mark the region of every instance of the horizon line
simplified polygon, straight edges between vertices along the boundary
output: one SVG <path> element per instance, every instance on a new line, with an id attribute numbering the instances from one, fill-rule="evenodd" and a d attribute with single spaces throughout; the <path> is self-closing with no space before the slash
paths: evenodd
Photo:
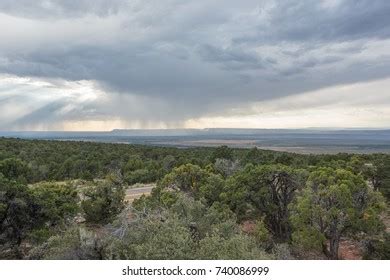
<path id="1" fill-rule="evenodd" d="M 104 132 L 127 131 L 162 131 L 185 130 L 195 130 L 199 131 L 214 130 L 336 130 L 334 131 L 341 130 L 390 130 L 390 127 L 313 127 L 291 128 L 262 128 L 254 127 L 250 128 L 230 127 L 206 127 L 204 128 L 116 128 L 109 130 L 0 130 L 0 133 L 35 133 L 66 132 Z"/>

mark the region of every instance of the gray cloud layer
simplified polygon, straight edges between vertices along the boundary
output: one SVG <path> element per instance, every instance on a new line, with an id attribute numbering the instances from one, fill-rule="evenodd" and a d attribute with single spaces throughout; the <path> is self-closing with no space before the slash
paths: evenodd
<path id="1" fill-rule="evenodd" d="M 35 18 L 44 18 L 73 17 L 79 17 L 88 14 L 95 14 L 99 16 L 107 16 L 111 14 L 116 14 L 121 9 L 127 7 L 127 1 L 119 0 L 75 0 L 20 0 L 16 1 L 12 0 L 2 0 L 0 3 L 0 9 L 5 13 L 19 16 Z"/>
<path id="2" fill-rule="evenodd" d="M 102 116 L 120 114 L 119 117 L 131 119 L 161 120 L 171 122 L 220 113 L 232 107 L 292 95 L 335 85 L 367 81 L 390 77 L 390 51 L 388 51 L 390 32 L 390 0 L 335 0 L 321 1 L 315 0 L 257 1 L 215 0 L 211 1 L 147 0 L 132 1 L 78 0 L 71 1 L 47 0 L 15 1 L 1 0 L 0 5 L 0 24 L 7 27 L 0 31 L 0 40 L 7 42 L 0 45 L 0 72 L 4 74 L 71 81 L 86 80 L 96 81 L 99 88 L 112 96 L 113 100 L 124 100 L 117 95 L 129 95 L 148 100 L 143 102 L 131 99 L 141 106 L 150 105 L 153 109 L 136 110 L 136 114 L 128 113 L 124 104 L 112 102 L 108 109 L 94 103 L 88 106 L 95 106 Z M 73 101 L 64 98 L 60 103 L 49 104 L 32 113 L 28 118 L 37 122 L 43 116 L 51 115 Z M 62 118 L 74 119 L 85 118 L 85 113 L 77 110 Z M 137 108 L 132 103 L 128 108 Z"/>

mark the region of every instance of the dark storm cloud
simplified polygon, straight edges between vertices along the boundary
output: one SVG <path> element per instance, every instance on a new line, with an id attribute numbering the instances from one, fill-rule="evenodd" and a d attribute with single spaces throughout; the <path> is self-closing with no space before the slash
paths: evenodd
<path id="1" fill-rule="evenodd" d="M 238 36 L 232 40 L 238 43 L 254 42 L 258 43 L 264 40 L 277 42 L 283 40 L 295 42 L 299 42 L 312 43 L 316 41 L 321 42 L 327 42 L 353 40 L 365 38 L 388 38 L 390 35 L 390 31 L 389 27 L 390 23 L 390 1 L 384 0 L 347 0 L 335 1 L 334 6 L 326 7 L 323 1 L 301 1 L 292 0 L 288 1 L 279 1 L 268 11 L 269 15 L 269 19 L 266 25 L 262 23 L 254 27 L 254 34 L 246 36 Z"/>
<path id="2" fill-rule="evenodd" d="M 220 63 L 227 70 L 235 70 L 256 69 L 260 69 L 276 63 L 275 59 L 269 58 L 263 58 L 259 56 L 256 52 L 252 51 L 246 51 L 239 48 L 220 48 L 210 45 L 206 44 L 198 47 L 198 52 L 203 60 L 213 63 Z"/>
<path id="3" fill-rule="evenodd" d="M 2 31 L 16 42 L 0 48 L 0 72 L 13 75 L 67 80 L 71 81 L 86 80 L 96 81 L 107 94 L 127 94 L 134 96 L 150 98 L 163 104 L 160 108 L 156 105 L 151 113 L 146 107 L 147 113 L 138 112 L 139 117 L 171 121 L 188 119 L 226 110 L 235 105 L 276 98 L 340 84 L 361 82 L 388 77 L 390 73 L 390 53 L 381 49 L 381 43 L 385 44 L 390 35 L 390 1 L 385 0 L 303 1 L 235 1 L 231 0 L 199 1 L 106 1 L 102 0 L 62 1 L 14 1 L 2 0 L 0 4 L 0 21 L 12 22 L 14 26 L 7 26 L 7 31 Z M 30 119 L 36 121 L 45 115 L 55 114 L 58 104 L 52 104 L 30 115 L 23 123 Z M 31 34 L 8 35 L 13 30 L 20 30 L 25 25 L 38 25 Z M 127 115 L 124 107 L 121 111 L 121 117 L 136 118 L 134 114 Z M 77 118 L 75 111 L 69 118 Z M 80 118 L 86 118 L 80 111 Z"/>

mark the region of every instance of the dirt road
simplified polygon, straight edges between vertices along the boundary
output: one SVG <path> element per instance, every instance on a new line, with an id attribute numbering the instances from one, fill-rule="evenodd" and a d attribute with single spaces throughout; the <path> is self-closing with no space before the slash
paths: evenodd
<path id="1" fill-rule="evenodd" d="M 126 194 L 125 199 L 126 201 L 131 202 L 135 199 L 136 199 L 142 196 L 143 194 L 148 195 L 150 194 L 155 185 L 151 184 L 152 185 L 146 185 L 142 187 L 136 188 L 130 188 L 126 190 Z"/>

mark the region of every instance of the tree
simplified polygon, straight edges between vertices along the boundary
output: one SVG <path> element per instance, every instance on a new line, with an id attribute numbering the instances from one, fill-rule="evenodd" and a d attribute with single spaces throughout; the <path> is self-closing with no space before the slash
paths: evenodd
<path id="1" fill-rule="evenodd" d="M 68 223 L 73 219 L 78 212 L 79 209 L 78 204 L 79 199 L 78 194 L 76 188 L 70 185 L 66 185 L 51 183 L 46 183 L 42 184 L 38 184 L 31 187 L 31 193 L 35 201 L 39 206 L 38 214 L 40 218 L 44 220 L 48 225 L 50 227 Z"/>
<path id="2" fill-rule="evenodd" d="M 361 176 L 345 170 L 321 167 L 311 173 L 306 186 L 299 195 L 296 202 L 292 207 L 292 215 L 291 220 L 294 228 L 293 241 L 306 247 L 321 248 L 325 255 L 332 259 L 337 259 L 340 239 L 348 234 L 358 233 L 362 231 L 367 232 L 379 232 L 382 228 L 382 224 L 380 220 L 380 214 L 383 210 L 385 206 L 382 196 L 377 192 L 369 188 L 364 180 Z"/>
<path id="3" fill-rule="evenodd" d="M 365 250 L 363 257 L 364 259 L 377 260 L 389 260 L 390 258 L 390 233 L 385 233 L 383 237 L 384 238 L 379 239 L 377 238 L 370 240 L 369 239 L 366 243 Z"/>
<path id="4" fill-rule="evenodd" d="M 173 169 L 171 173 L 167 174 L 162 180 L 160 185 L 164 188 L 174 189 L 189 193 L 197 193 L 200 187 L 205 183 L 208 176 L 207 172 L 196 165 L 191 164 L 187 164 Z"/>
<path id="5" fill-rule="evenodd" d="M 91 187 L 84 191 L 85 199 L 81 202 L 81 206 L 85 215 L 86 221 L 90 223 L 107 223 L 113 220 L 117 214 L 119 214 L 123 209 L 125 205 L 125 190 L 121 185 L 110 182 L 103 182 L 95 186 Z"/>
<path id="6" fill-rule="evenodd" d="M 152 181 L 153 181 L 154 177 L 152 180 L 151 175 L 151 171 L 147 169 L 136 169 L 138 170 L 128 172 L 126 173 L 124 178 L 125 182 L 131 185 L 138 183 L 148 183 Z"/>
<path id="7" fill-rule="evenodd" d="M 221 175 L 208 172 L 198 166 L 190 164 L 186 164 L 178 167 L 173 170 L 162 179 L 152 191 L 150 196 L 142 196 L 138 199 L 134 200 L 132 204 L 137 210 L 142 211 L 154 210 L 160 207 L 169 208 L 176 202 L 181 192 L 186 194 L 204 202 L 210 206 L 215 202 L 220 200 L 219 197 L 224 188 L 225 181 Z"/>
<path id="8" fill-rule="evenodd" d="M 12 253 L 16 247 L 17 258 L 21 258 L 21 255 L 18 248 L 31 229 L 35 226 L 34 220 L 35 216 L 34 210 L 37 208 L 27 187 L 19 182 L 7 180 L 0 173 L 0 252 L 6 252 L 6 250 L 1 249 L 1 247 L 8 247 L 12 249 Z"/>
<path id="9" fill-rule="evenodd" d="M 214 151 L 211 156 L 211 160 L 213 163 L 218 159 L 234 160 L 233 159 L 233 150 L 227 146 L 226 145 L 222 145 L 224 146 L 217 147 Z"/>
<path id="10" fill-rule="evenodd" d="M 199 189 L 199 193 L 198 197 L 204 199 L 207 203 L 207 204 L 211 206 L 214 202 L 219 201 L 220 201 L 220 194 L 224 191 L 225 185 L 225 181 L 221 175 L 217 174 L 210 174 L 206 180 L 204 184 L 201 185 Z"/>
<path id="11" fill-rule="evenodd" d="M 31 171 L 26 163 L 20 160 L 20 159 L 13 158 L 9 158 L 2 161 L 0 161 L 0 171 L 4 176 L 6 178 L 10 180 L 15 180 L 19 181 L 23 183 L 27 183 L 29 180 L 31 176 Z"/>
<path id="12" fill-rule="evenodd" d="M 372 187 L 376 190 L 381 191 L 384 196 L 388 199 L 390 199 L 390 157 L 388 156 L 377 157 L 372 163 L 367 163 L 364 165 L 363 172 L 364 175 L 367 179 Z"/>
<path id="13" fill-rule="evenodd" d="M 19 182 L 7 180 L 0 174 L 0 246 L 4 246 L 10 248 L 11 252 L 15 252 L 17 258 L 22 258 L 22 254 L 19 250 L 20 245 L 24 240 L 28 240 L 30 244 L 38 241 L 42 242 L 55 232 L 58 226 L 67 224 L 78 212 L 78 196 L 76 191 L 73 187 L 51 184 L 45 184 L 28 187 Z"/>
<path id="14" fill-rule="evenodd" d="M 214 170 L 225 178 L 229 177 L 240 169 L 240 166 L 238 161 L 235 161 L 219 158 L 215 160 L 214 166 Z"/>
<path id="15" fill-rule="evenodd" d="M 262 152 L 256 147 L 249 149 L 247 153 L 245 155 L 243 159 L 243 163 L 246 164 L 259 164 L 264 163 L 264 156 Z"/>
<path id="16" fill-rule="evenodd" d="M 295 170 L 289 167 L 281 165 L 268 165 L 258 166 L 248 165 L 243 171 L 238 173 L 228 180 L 225 193 L 220 195 L 222 198 L 240 218 L 255 218 L 264 217 L 264 221 L 267 227 L 278 239 L 287 240 L 290 238 L 291 230 L 289 219 L 289 205 L 293 200 L 295 192 L 301 185 L 305 175 L 304 171 L 300 170 Z"/>
<path id="17" fill-rule="evenodd" d="M 131 155 L 129 159 L 124 168 L 124 173 L 126 173 L 128 171 L 133 171 L 144 168 L 144 163 L 141 158 L 140 156 L 136 155 Z"/>
<path id="18" fill-rule="evenodd" d="M 176 160 L 174 156 L 172 155 L 168 155 L 164 157 L 162 161 L 162 167 L 164 171 L 164 172 L 168 172 L 172 170 L 172 169 L 175 165 L 176 164 Z"/>

